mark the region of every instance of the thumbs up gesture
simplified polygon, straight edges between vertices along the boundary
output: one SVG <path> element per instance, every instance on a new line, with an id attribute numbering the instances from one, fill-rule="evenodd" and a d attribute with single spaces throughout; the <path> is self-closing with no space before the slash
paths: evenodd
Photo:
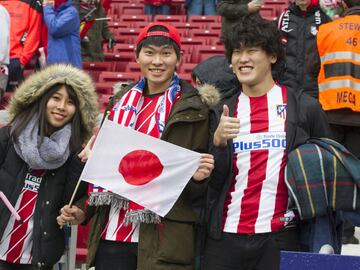
<path id="1" fill-rule="evenodd" d="M 227 144 L 228 139 L 232 139 L 236 138 L 239 132 L 240 125 L 240 121 L 238 118 L 232 117 L 229 116 L 229 109 L 227 105 L 223 105 L 223 111 L 220 120 L 219 124 L 214 134 L 214 137 L 213 142 L 215 146 L 225 147 Z"/>

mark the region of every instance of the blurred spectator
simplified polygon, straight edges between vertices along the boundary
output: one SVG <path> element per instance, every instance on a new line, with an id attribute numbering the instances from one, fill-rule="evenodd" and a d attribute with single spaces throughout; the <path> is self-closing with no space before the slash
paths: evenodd
<path id="1" fill-rule="evenodd" d="M 217 9 L 218 14 L 222 16 L 222 30 L 221 35 L 222 39 L 227 32 L 231 31 L 232 26 L 236 24 L 240 19 L 243 16 L 250 13 L 254 13 L 259 11 L 262 5 L 262 1 L 256 0 L 248 1 L 250 0 L 221 0 L 218 4 Z"/>
<path id="2" fill-rule="evenodd" d="M 107 15 L 109 9 L 110 9 L 111 4 L 112 0 L 102 0 L 102 5 Z"/>
<path id="3" fill-rule="evenodd" d="M 81 20 L 89 21 L 94 20 L 96 20 L 89 30 L 86 35 L 81 41 L 82 51 L 82 61 L 104 61 L 103 46 L 103 40 L 106 40 L 108 48 L 111 49 L 115 43 L 115 40 L 111 32 L 110 32 L 106 18 L 106 14 L 102 6 L 100 1 L 92 1 L 90 2 L 85 0 L 81 2 L 80 9 L 80 14 Z M 102 19 L 98 20 L 95 19 Z"/>
<path id="4" fill-rule="evenodd" d="M 158 14 L 166 15 L 170 14 L 170 12 L 171 0 L 144 0 L 144 14 L 149 14 L 153 16 L 153 17 Z"/>
<path id="5" fill-rule="evenodd" d="M 80 23 L 79 14 L 76 8 L 72 4 L 71 0 L 44 0 L 44 17 L 48 30 L 47 64 L 62 63 L 71 64 L 76 67 L 82 68 L 80 38 Z"/>
<path id="6" fill-rule="evenodd" d="M 40 36 L 42 9 L 41 2 L 36 0 L 23 1 L 19 0 L 0 0 L 0 4 L 6 8 L 10 16 L 10 54 L 9 73 L 7 91 L 12 91 L 24 79 L 23 72 L 24 67 L 27 65 L 37 49 L 39 44 Z"/>
<path id="7" fill-rule="evenodd" d="M 278 22 L 278 28 L 281 33 L 281 39 L 285 48 L 285 73 L 281 79 L 280 83 L 294 89 L 304 89 L 305 92 L 316 98 L 318 97 L 318 89 L 317 78 L 320 67 L 320 60 L 316 44 L 316 36 L 320 25 L 332 20 L 320 9 L 318 1 L 304 0 L 297 0 L 293 3 L 290 3 L 287 9 L 280 15 Z"/>
<path id="8" fill-rule="evenodd" d="M 338 5 L 337 0 L 319 0 L 321 9 L 333 20 L 336 19 L 338 19 L 341 14 L 343 11 L 343 9 Z"/>
<path id="9" fill-rule="evenodd" d="M 1 103 L 2 96 L 6 89 L 8 76 L 8 70 L 9 58 L 10 36 L 10 18 L 8 13 L 6 9 L 0 4 L 0 25 L 2 25 L 2 29 L 0 32 L 0 101 Z"/>
<path id="10" fill-rule="evenodd" d="M 216 15 L 216 0 L 186 0 L 185 3 L 185 7 L 187 11 L 187 15 L 189 16 L 194 15 L 200 15 L 209 16 Z"/>
<path id="11" fill-rule="evenodd" d="M 359 85 L 360 71 L 359 67 L 360 47 L 360 0 L 341 0 L 339 3 L 345 11 L 343 17 L 320 27 L 317 39 L 317 44 L 321 61 L 321 67 L 318 79 L 319 87 L 319 100 L 323 108 L 327 112 L 328 119 L 334 135 L 334 139 L 342 144 L 357 157 L 360 158 L 360 146 L 359 142 L 360 134 L 360 102 Z M 343 244 L 358 244 L 359 240 L 354 235 L 354 227 L 350 222 L 345 222 L 344 229 Z"/>

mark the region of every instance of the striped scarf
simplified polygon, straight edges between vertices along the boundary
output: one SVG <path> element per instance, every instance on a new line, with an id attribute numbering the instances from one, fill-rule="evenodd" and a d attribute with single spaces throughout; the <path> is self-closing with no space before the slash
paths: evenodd
<path id="1" fill-rule="evenodd" d="M 97 186 L 89 185 L 89 197 L 88 204 L 96 206 L 115 204 L 124 209 L 128 209 L 125 219 L 125 224 L 142 222 L 147 223 L 159 223 L 161 218 L 154 213 L 137 204 L 109 191 Z M 137 120 L 137 116 L 142 107 L 143 101 L 143 93 L 146 83 L 145 78 L 141 78 L 134 86 L 117 101 L 111 110 L 108 119 L 123 126 L 134 129 Z M 181 91 L 177 74 L 174 74 L 172 81 L 169 88 L 164 93 L 157 104 L 153 113 L 149 115 L 150 119 L 150 125 L 147 134 L 157 138 L 161 138 L 168 117 L 173 106 L 180 96 Z"/>

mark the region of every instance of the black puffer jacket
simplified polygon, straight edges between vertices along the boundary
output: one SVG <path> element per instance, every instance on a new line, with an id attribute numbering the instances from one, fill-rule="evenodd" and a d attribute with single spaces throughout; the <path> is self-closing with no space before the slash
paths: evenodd
<path id="1" fill-rule="evenodd" d="M 278 23 L 278 27 L 281 33 L 283 43 L 284 43 L 286 55 L 285 60 L 285 73 L 281 79 L 280 83 L 294 89 L 304 89 L 305 92 L 317 98 L 318 96 L 318 86 L 317 79 L 320 68 L 320 60 L 316 43 L 316 37 L 319 26 L 324 23 L 329 22 L 330 18 L 326 14 L 322 12 L 319 6 L 315 6 L 309 7 L 305 14 L 295 3 L 291 3 L 288 8 L 279 18 Z"/>
<path id="2" fill-rule="evenodd" d="M 53 170 L 47 171 L 40 184 L 34 216 L 33 246 L 32 251 L 32 264 L 39 266 L 51 266 L 59 260 L 64 250 L 64 245 L 65 239 L 63 230 L 60 229 L 55 218 L 59 215 L 60 208 L 66 204 L 68 204 L 82 170 L 83 165 L 74 152 L 64 165 L 57 169 Z M 0 189 L 7 197 L 14 206 L 24 185 L 25 176 L 28 171 L 28 166 L 16 153 L 14 147 L 9 138 L 9 127 L 0 128 Z M 10 213 L 4 204 L 0 203 L 0 239 L 10 218 Z M 75 200 L 86 194 L 86 185 L 81 185 Z"/>

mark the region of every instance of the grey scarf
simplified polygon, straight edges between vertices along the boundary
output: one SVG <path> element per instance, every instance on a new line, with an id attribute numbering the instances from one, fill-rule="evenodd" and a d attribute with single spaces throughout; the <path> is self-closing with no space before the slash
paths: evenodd
<path id="1" fill-rule="evenodd" d="M 42 143 L 40 142 L 39 129 L 39 120 L 37 115 L 34 116 L 19 136 L 17 143 L 14 143 L 15 151 L 32 169 L 44 169 L 49 170 L 61 167 L 67 160 L 70 154 L 69 144 L 71 135 L 71 125 L 67 124 L 61 129 L 55 132 L 49 137 L 44 137 Z"/>

